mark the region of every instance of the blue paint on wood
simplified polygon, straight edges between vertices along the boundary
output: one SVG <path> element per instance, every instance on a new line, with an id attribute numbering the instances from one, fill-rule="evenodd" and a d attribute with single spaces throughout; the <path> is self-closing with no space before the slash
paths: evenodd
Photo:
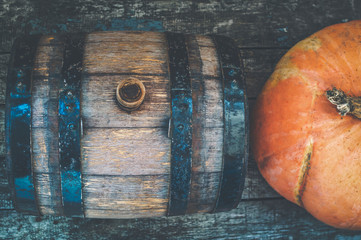
<path id="1" fill-rule="evenodd" d="M 57 24 L 57 28 L 58 27 L 60 31 L 65 32 L 67 32 L 68 31 L 67 26 L 66 24 Z"/>
<path id="2" fill-rule="evenodd" d="M 99 21 L 96 25 L 95 28 L 95 30 L 102 31 L 107 31 L 108 29 L 108 27 L 104 23 Z"/>
<path id="3" fill-rule="evenodd" d="M 28 23 L 30 27 L 30 31 L 29 34 L 31 35 L 44 34 L 48 34 L 51 32 L 44 26 L 43 25 L 44 23 L 39 19 L 32 19 L 34 20 L 30 20 Z"/>
<path id="4" fill-rule="evenodd" d="M 80 171 L 70 170 L 66 171 L 63 171 L 61 175 L 62 183 L 62 189 L 63 199 L 66 199 L 68 205 L 71 204 L 78 203 L 76 204 L 81 204 L 82 200 L 81 195 L 82 184 Z"/>
<path id="5" fill-rule="evenodd" d="M 193 109 L 191 85 L 187 48 L 184 35 L 176 33 L 167 33 L 169 63 L 169 67 L 171 86 L 171 126 L 170 131 L 171 139 L 171 173 L 170 194 L 168 206 L 168 216 L 185 215 L 188 204 L 188 198 L 190 191 L 191 170 L 192 162 L 192 117 Z"/>
<path id="6" fill-rule="evenodd" d="M 82 65 L 85 34 L 78 35 L 73 34 L 66 36 L 65 42 L 62 72 L 62 76 L 63 80 L 60 87 L 61 91 L 59 95 L 58 117 L 59 123 L 59 156 L 61 175 L 61 180 L 62 196 L 64 211 L 64 215 L 69 216 L 83 216 L 82 201 L 81 161 L 81 147 L 80 149 L 81 129 L 80 95 L 82 72 Z"/>
<path id="7" fill-rule="evenodd" d="M 242 72 L 241 63 L 237 46 L 232 40 L 222 36 L 214 36 L 213 39 L 216 46 L 218 58 L 219 59 L 222 79 L 223 93 L 224 132 L 223 143 L 223 168 L 219 192 L 217 202 L 214 211 L 217 212 L 230 210 L 236 207 L 241 198 L 244 185 L 248 158 L 248 142 L 249 144 L 247 99 L 245 92 L 245 80 Z"/>
<path id="8" fill-rule="evenodd" d="M 15 43 L 8 74 L 6 100 L 6 146 L 7 158 L 9 169 L 9 183 L 13 186 L 14 192 L 13 199 L 14 197 L 15 206 L 18 211 L 39 215 L 35 194 L 35 190 L 33 180 L 33 176 L 31 152 L 31 90 L 32 72 L 39 36 L 29 37 L 18 39 Z"/>
<path id="9" fill-rule="evenodd" d="M 14 179 L 15 189 L 17 198 L 31 200 L 35 199 L 35 192 L 31 177 L 32 176 L 27 176 L 23 177 L 18 177 Z"/>

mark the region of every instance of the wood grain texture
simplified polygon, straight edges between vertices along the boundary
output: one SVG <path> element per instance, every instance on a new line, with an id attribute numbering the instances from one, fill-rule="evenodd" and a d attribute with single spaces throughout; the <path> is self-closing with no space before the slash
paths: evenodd
<path id="1" fill-rule="evenodd" d="M 160 216 L 164 216 L 167 210 L 170 167 L 170 141 L 168 137 L 167 128 L 170 115 L 170 108 L 169 83 L 167 67 L 167 52 L 164 34 L 156 33 L 132 32 L 103 32 L 89 34 L 86 38 L 84 57 L 84 77 L 82 83 L 82 100 L 81 105 L 84 128 L 82 143 L 83 202 L 86 217 L 105 218 L 130 218 Z M 146 95 L 141 107 L 130 113 L 119 108 L 115 98 L 115 91 L 119 83 L 126 79 L 137 79 L 145 85 Z"/>
<path id="2" fill-rule="evenodd" d="M 170 174 L 163 169 L 169 168 L 169 140 L 166 136 L 167 132 L 166 126 L 169 116 L 163 117 L 164 112 L 158 115 L 163 119 L 164 123 L 160 127 L 158 121 L 151 122 L 150 127 L 155 123 L 156 132 L 147 130 L 147 118 L 151 118 L 154 111 L 163 109 L 154 104 L 151 112 L 146 105 L 139 120 L 140 126 L 134 119 L 119 121 L 116 114 L 114 114 L 115 123 L 109 124 L 108 114 L 117 113 L 124 117 L 133 116 L 120 110 L 114 100 L 114 90 L 119 80 L 117 74 L 105 73 L 101 75 L 86 73 L 84 82 L 85 90 L 83 88 L 83 109 L 86 114 L 89 109 L 90 116 L 84 114 L 85 135 L 83 147 L 84 165 L 84 174 L 127 175 Z M 191 40 L 195 46 L 189 43 L 191 66 L 191 70 L 193 77 L 194 98 L 198 104 L 194 107 L 199 114 L 194 118 L 202 120 L 199 126 L 200 132 L 194 139 L 196 145 L 200 145 L 200 150 L 198 158 L 193 165 L 194 176 L 192 180 L 193 184 L 189 208 L 189 213 L 198 211 L 198 204 L 200 211 L 210 211 L 216 198 L 221 167 L 223 128 L 221 98 L 221 86 L 216 74 L 219 74 L 219 69 L 215 55 L 214 43 L 207 37 L 199 36 Z M 59 193 L 55 188 L 51 188 L 49 184 L 58 185 L 56 180 L 49 179 L 55 174 L 54 169 L 59 164 L 46 161 L 48 156 L 57 155 L 57 143 L 50 144 L 49 139 L 56 139 L 57 127 L 53 125 L 52 130 L 46 129 L 56 121 L 58 91 L 54 84 L 59 80 L 62 57 L 62 43 L 51 38 L 43 38 L 39 48 L 36 69 L 34 73 L 33 97 L 33 136 L 35 165 L 36 179 L 40 186 L 44 184 L 44 189 L 39 191 L 39 197 L 43 214 L 53 214 L 60 211 L 50 209 L 57 204 L 49 202 L 51 197 L 60 198 Z M 128 73 L 119 77 L 139 77 L 145 79 L 150 90 L 150 104 L 157 102 L 163 97 L 165 109 L 169 111 L 168 81 L 165 76 L 128 75 Z M 129 142 L 136 145 L 140 145 L 142 149 L 146 149 L 147 156 L 155 161 L 144 161 L 144 153 L 132 148 Z M 109 32 L 110 36 L 107 41 L 112 41 L 116 43 L 116 37 L 123 35 Z M 142 136 L 160 148 L 150 148 L 147 141 L 140 142 Z M 109 127 L 120 127 L 125 129 L 113 131 Z M 104 79 L 109 78 L 113 79 L 113 84 L 109 84 Z M 99 117 L 97 124 L 87 124 Z M 141 127 L 141 131 L 129 129 L 128 128 Z M 105 61 L 112 61 L 112 56 L 109 52 L 110 58 L 105 58 Z M 198 64 L 194 61 L 197 57 L 202 57 Z M 113 210 L 112 215 L 121 216 L 118 212 Z M 160 162 L 160 171 L 155 167 Z M 118 157 L 124 161 L 117 160 L 111 156 Z M 203 76 L 201 71 L 206 71 L 207 75 Z M 126 166 L 128 160 L 133 164 Z M 109 35 L 102 33 L 103 38 Z M 99 211 L 96 216 L 101 217 Z M 203 45 L 198 45 L 197 40 Z M 92 38 L 96 39 L 96 33 Z M 163 80 L 157 80 L 163 76 Z M 157 41 L 162 42 L 160 37 Z M 207 67 L 203 66 L 204 61 Z M 52 67 L 51 72 L 48 66 Z M 163 157 L 162 161 L 159 156 Z"/>
<path id="3" fill-rule="evenodd" d="M 120 219 L 152 217 L 159 216 L 165 216 L 167 211 L 168 199 L 169 174 L 151 175 L 136 175 L 120 176 L 90 175 L 84 174 L 82 179 L 83 181 L 83 196 L 85 217 L 92 218 L 116 218 Z"/>
<path id="4" fill-rule="evenodd" d="M 82 142 L 82 172 L 86 177 L 82 180 L 87 180 L 89 175 L 101 175 L 105 177 L 96 179 L 98 183 L 116 192 L 115 186 L 110 186 L 106 176 L 133 176 L 141 185 L 145 176 L 156 174 L 168 178 L 170 167 L 170 140 L 167 135 L 167 127 L 170 116 L 170 106 L 167 44 L 163 34 L 155 33 L 127 32 L 110 32 L 108 33 L 94 33 L 89 35 L 86 40 L 84 67 L 85 75 L 82 92 L 82 114 L 84 122 L 84 134 Z M 219 76 L 218 58 L 211 54 L 216 54 L 215 47 L 209 37 L 198 37 L 203 45 L 199 46 L 197 37 L 188 35 L 187 40 L 187 46 L 191 76 L 194 106 L 193 125 L 194 133 L 193 140 L 192 181 L 188 211 L 192 213 L 200 211 L 212 211 L 216 200 L 222 164 L 223 124 L 222 88 Z M 101 207 L 96 197 L 102 192 L 104 188 L 83 188 L 90 195 L 84 195 L 85 208 L 90 209 L 86 216 L 105 217 L 119 217 L 123 218 L 128 216 L 139 217 L 152 216 L 149 208 L 144 209 L 143 205 L 138 198 L 132 191 L 140 191 L 129 184 L 128 194 L 137 198 L 131 199 L 122 203 L 123 207 L 113 205 L 114 199 L 105 197 Z M 139 109 L 130 113 L 121 110 L 115 101 L 114 97 L 116 87 L 121 80 L 132 78 L 142 81 L 145 86 L 147 94 L 143 103 Z M 160 192 L 168 192 L 170 182 L 166 182 L 164 189 L 159 189 Z M 154 197 L 142 193 L 143 198 L 151 202 Z M 121 194 L 116 201 L 123 201 Z M 96 210 L 102 207 L 108 211 Z M 161 213 L 165 214 L 165 209 L 161 209 Z M 125 203 L 129 203 L 128 210 Z M 97 182 L 92 179 L 91 183 Z M 205 70 L 207 75 L 203 76 Z"/>
<path id="5" fill-rule="evenodd" d="M 5 95 L 6 89 L 6 83 L 8 67 L 10 58 L 10 54 L 0 54 L 0 104 L 3 105 L 5 104 L 5 99 L 6 93 Z"/>
<path id="6" fill-rule="evenodd" d="M 246 80 L 248 95 L 251 98 L 255 98 L 259 93 L 264 83 L 272 72 L 276 64 L 287 50 L 283 49 L 241 49 L 240 51 L 245 69 Z M 204 47 L 200 46 L 200 50 L 202 54 L 208 56 L 204 59 L 211 59 L 208 61 L 204 60 L 203 65 L 203 71 L 204 75 L 214 76 L 214 77 L 218 75 L 217 71 L 219 71 L 215 65 L 211 63 L 214 61 L 215 48 L 208 47 Z M 9 58 L 9 54 L 0 54 L 0 91 L 5 92 L 6 84 L 7 69 L 8 65 Z M 5 95 L 0 93 L 0 104 L 5 104 Z"/>
<path id="7" fill-rule="evenodd" d="M 244 61 L 247 75 L 246 76 L 247 84 L 253 84 L 259 88 L 262 84 L 261 81 L 265 81 L 272 70 L 272 68 L 278 60 L 278 56 L 281 56 L 286 50 L 262 50 L 248 49 L 246 50 L 241 50 L 241 52 L 245 57 Z M 245 189 L 242 197 L 246 199 L 269 198 L 279 197 L 279 195 L 272 190 L 265 182 L 259 173 L 255 164 L 248 166 L 248 172 Z M 6 192 L 1 205 L 0 208 L 7 209 L 11 208 L 12 204 L 10 200 L 10 195 Z M 113 90 L 110 86 L 109 92 L 104 95 L 109 94 L 110 98 L 114 95 Z M 204 154 L 220 154 L 213 148 L 212 151 L 207 152 Z M 4 117 L 4 109 L 0 107 L 0 116 Z M 7 70 L 7 63 L 5 60 L 3 64 L 3 69 Z M 218 87 L 215 85 L 211 85 L 209 91 Z M 0 127 L 4 128 L 4 121 L 0 121 Z M 204 58 L 207 59 L 213 54 L 206 52 L 207 57 Z M 163 126 L 168 124 L 168 120 L 164 119 Z M 209 40 L 208 43 L 202 44 L 208 48 L 210 44 Z M 113 109 L 119 111 L 117 106 L 113 104 Z M 0 130 L 0 136 L 4 134 L 4 130 Z M 256 78 L 250 78 L 255 75 L 262 77 Z M 96 91 L 98 86 L 96 85 L 92 90 Z M 5 146 L 0 143 L 0 150 Z M 4 172 L 3 181 L 7 180 Z M 95 102 L 101 101 L 104 99 L 99 98 Z M 103 104 L 102 107 L 110 107 L 106 104 Z M 1 83 L 6 84 L 3 77 Z M 262 59 L 266 57 L 267 61 L 263 62 Z M 8 55 L 2 55 L 7 59 L 8 59 Z M 4 155 L 4 149 L 0 153 L 0 154 Z M 153 76 L 149 78 L 149 81 L 155 77 Z M 198 38 L 209 39 L 205 37 L 200 37 Z M 256 85 L 255 81 L 261 82 Z M 99 95 L 94 93 L 94 97 Z M 5 97 L 0 95 L 0 103 L 1 101 L 1 97 Z M 133 122 L 133 120 L 128 120 L 128 122 Z M 99 76 L 91 76 L 95 78 Z M 117 79 L 115 75 L 113 79 Z M 168 103 L 164 103 L 168 107 Z M 158 100 L 161 97 L 157 96 Z M 6 76 L 5 72 L 2 73 Z M 90 89 L 87 90 L 91 93 Z M 110 76 L 111 79 L 114 76 Z M 214 96 L 208 96 L 212 98 Z M 149 102 L 153 102 L 150 99 Z M 202 46 L 200 46 L 201 50 Z M 251 164 L 252 160 L 250 160 Z"/>
<path id="8" fill-rule="evenodd" d="M 138 30 L 173 31 L 197 34 L 218 33 L 233 37 L 241 48 L 241 53 L 245 58 L 246 78 L 249 97 L 255 98 L 277 62 L 289 47 L 318 30 L 332 24 L 361 18 L 361 1 L 315 0 L 304 1 L 296 0 L 231 0 L 187 1 L 177 2 L 165 0 L 155 1 L 128 0 L 124 1 L 107 0 L 69 1 L 44 1 L 12 0 L 1 3 L 0 13 L 0 91 L 4 92 L 7 61 L 12 43 L 17 36 L 26 33 L 31 34 L 40 33 L 47 34 L 55 32 L 91 32 L 95 30 Z M 241 203 L 237 209 L 227 213 L 211 214 L 199 214 L 179 217 L 124 220 L 84 220 L 56 217 L 39 218 L 18 214 L 13 211 L 1 211 L 0 238 L 5 239 L 143 239 L 296 239 L 358 239 L 361 233 L 340 230 L 329 227 L 316 220 L 302 209 L 284 200 L 261 200 L 279 197 L 261 177 L 254 162 L 251 157 L 249 164 L 245 190 L 242 195 L 248 202 Z M 0 209 L 12 209 L 11 202 L 1 195 Z M 0 155 L 4 156 L 4 145 L 0 144 Z M 4 94 L 0 94 L 0 104 L 4 104 Z M 7 192 L 1 187 L 0 193 Z"/>
<path id="9" fill-rule="evenodd" d="M 219 1 L 215 0 L 203 1 L 186 1 L 178 2 L 163 0 L 146 2 L 139 0 L 128 0 L 120 2 L 113 0 L 98 0 L 95 5 L 93 1 L 86 2 L 78 0 L 67 2 L 15 0 L 3 4 L 7 6 L 0 10 L 1 37 L 0 52 L 9 52 L 15 36 L 26 33 L 39 33 L 48 34 L 52 32 L 90 32 L 96 29 L 103 29 L 130 30 L 135 25 L 134 20 L 129 22 L 112 22 L 113 18 L 128 19 L 138 19 L 145 20 L 149 19 L 163 23 L 163 28 L 152 25 L 140 26 L 143 22 L 136 25 L 139 29 L 175 31 L 186 33 L 205 34 L 217 33 L 230 36 L 236 40 L 238 44 L 249 48 L 265 47 L 270 48 L 290 47 L 301 39 L 326 26 L 343 21 L 360 18 L 360 3 L 356 1 L 323 0 L 319 1 L 298 1 L 290 0 L 284 1 L 270 0 L 235 0 Z M 48 9 L 53 10 L 48 13 Z"/>
<path id="10" fill-rule="evenodd" d="M 4 105 L 0 105 L 0 156 L 5 156 L 5 107 Z"/>
<path id="11" fill-rule="evenodd" d="M 219 65 L 214 63 L 218 62 L 217 56 L 217 52 L 214 44 L 211 38 L 206 36 L 202 36 L 198 35 L 200 36 L 196 36 L 196 40 L 198 43 L 200 53 L 202 60 L 202 68 L 201 70 L 203 75 L 211 77 L 216 78 L 221 75 L 220 74 L 220 70 Z"/>
<path id="12" fill-rule="evenodd" d="M 316 220 L 304 210 L 283 199 L 274 199 L 272 200 L 265 200 L 241 202 L 238 208 L 226 213 L 208 214 L 196 214 L 178 217 L 164 217 L 141 219 L 115 220 L 85 219 L 75 219 L 49 216 L 40 218 L 20 215 L 12 211 L 3 211 L 0 223 L 0 229 L 4 229 L 0 234 L 1 239 L 24 239 L 34 236 L 40 239 L 77 239 L 81 240 L 98 239 L 182 239 L 281 239 L 352 239 L 357 239 L 360 232 L 341 230 L 330 227 Z"/>
<path id="13" fill-rule="evenodd" d="M 148 51 L 150 52 L 154 52 L 162 54 L 167 54 L 164 52 L 156 52 L 159 51 L 163 51 L 163 49 L 159 49 L 151 44 L 155 43 L 164 44 L 165 42 L 165 38 L 163 33 L 156 32 L 134 31 L 108 31 L 104 32 L 95 32 L 88 34 L 86 38 L 86 42 L 89 43 L 107 44 L 112 42 L 118 43 L 118 47 L 123 50 L 128 51 L 126 50 L 132 51 L 139 50 L 139 48 L 134 48 L 139 45 L 131 46 L 128 44 L 133 43 L 145 44 L 145 46 L 149 46 Z M 147 48 L 141 49 L 143 52 Z M 133 57 L 139 57 L 138 55 Z M 100 46 L 101 49 L 105 49 L 103 48 Z"/>
<path id="14" fill-rule="evenodd" d="M 166 129 L 160 128 L 92 128 L 85 129 L 82 141 L 82 174 L 103 175 L 158 175 L 170 173 L 170 139 L 168 138 Z"/>
<path id="15" fill-rule="evenodd" d="M 53 177 L 56 176 L 56 173 L 34 173 L 34 182 L 36 185 L 36 191 L 38 203 L 39 210 L 41 214 L 48 215 L 58 215 L 56 216 L 62 215 L 61 193 L 60 188 L 60 177 Z"/>
<path id="16" fill-rule="evenodd" d="M 32 159 L 33 171 L 35 175 L 34 180 L 39 208 L 41 214 L 49 214 L 62 215 L 62 208 L 61 185 L 59 161 L 58 120 L 58 109 L 59 89 L 61 78 L 61 73 L 64 47 L 61 38 L 57 36 L 45 36 L 40 39 L 35 59 L 32 84 Z"/>
<path id="17" fill-rule="evenodd" d="M 192 166 L 190 191 L 187 209 L 187 213 L 207 212 L 212 211 L 217 201 L 222 164 L 223 130 L 223 125 L 222 86 L 218 75 L 214 78 L 204 75 L 204 63 L 206 62 L 207 68 L 213 69 L 217 69 L 219 64 L 215 55 L 208 55 L 203 51 L 204 47 L 200 45 L 198 39 L 202 39 L 209 40 L 209 37 L 197 37 L 189 34 L 186 39 L 190 72 L 192 92 L 192 102 L 193 106 L 192 125 L 193 132 L 192 137 Z M 207 41 L 212 47 L 212 42 Z M 215 75 L 220 72 L 215 71 Z"/>
<path id="18" fill-rule="evenodd" d="M 277 193 L 272 190 L 270 186 L 266 183 L 260 174 L 255 163 L 251 157 L 248 169 L 248 173 L 246 178 L 245 189 L 243 193 L 243 199 L 254 199 L 275 198 L 280 197 Z M 9 191 L 7 187 L 7 179 L 5 168 L 5 161 L 3 161 L 2 175 L 0 179 L 3 183 L 3 187 L 1 193 L 0 209 L 13 209 L 11 198 Z M 204 153 L 207 158 L 212 156 L 217 157 L 221 153 L 216 149 L 212 149 L 209 151 L 205 151 Z M 213 179 L 210 173 L 209 182 L 205 182 L 202 184 L 217 184 L 214 176 Z M 0 134 L 4 135 L 3 134 L 4 130 L 4 120 L 0 121 L 0 127 L 3 126 L 0 130 Z M 0 117 L 4 118 L 4 109 L 0 107 Z M 208 140 L 210 143 L 212 139 L 219 139 L 219 137 L 210 135 L 211 139 Z M 85 134 L 83 139 L 89 139 L 89 135 Z M 43 211 L 51 211 L 50 209 L 46 210 L 45 207 L 47 206 L 42 206 Z M 165 136 L 167 130 L 163 129 Z M 250 101 L 251 109 L 253 101 Z M 89 131 L 95 130 L 97 129 L 89 129 Z M 215 167 L 217 166 L 211 166 L 211 169 Z M 43 169 L 42 171 L 47 171 L 47 169 Z M 0 159 L 4 159 L 2 156 Z M 98 171 L 96 169 L 94 172 Z M 95 139 L 93 140 L 100 141 Z M 204 166 L 201 168 L 204 169 Z M 43 165 L 44 167 L 47 165 Z"/>
<path id="19" fill-rule="evenodd" d="M 88 35 L 85 42 L 85 46 L 83 68 L 85 73 L 90 74 L 95 74 L 100 73 L 107 74 L 111 73 L 120 74 L 136 74 L 167 75 L 167 54 L 166 41 L 163 33 L 152 33 L 112 32 L 110 34 L 98 33 L 92 33 Z M 100 41 L 102 36 L 107 36 L 104 41 Z M 126 37 L 123 35 L 129 35 Z"/>
<path id="20" fill-rule="evenodd" d="M 81 105 L 84 128 L 98 128 L 121 127 L 127 128 L 136 127 L 168 127 L 168 123 L 170 116 L 170 110 L 169 79 L 165 76 L 122 75 L 108 75 L 106 76 L 86 76 L 82 83 L 82 101 Z M 126 112 L 119 107 L 116 101 L 115 93 L 117 86 L 122 79 L 134 78 L 140 80 L 144 85 L 146 89 L 146 94 L 143 103 L 136 111 L 129 113 Z"/>

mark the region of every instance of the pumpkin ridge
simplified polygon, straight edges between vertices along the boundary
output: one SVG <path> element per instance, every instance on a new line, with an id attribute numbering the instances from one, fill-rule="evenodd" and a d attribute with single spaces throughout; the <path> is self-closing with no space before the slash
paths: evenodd
<path id="1" fill-rule="evenodd" d="M 335 56 L 335 57 L 339 62 L 340 64 L 342 61 L 342 66 L 344 66 L 348 68 L 347 71 L 345 68 L 341 73 L 341 74 L 346 75 L 346 73 L 351 74 L 353 74 L 353 78 L 356 78 L 354 69 L 350 63 L 352 62 L 352 59 L 348 59 L 348 56 L 346 52 L 341 52 L 343 51 L 337 52 L 338 48 L 339 49 L 343 47 L 339 45 L 341 44 L 345 44 L 345 42 L 338 43 L 336 40 L 329 35 L 323 35 L 324 41 L 326 41 L 328 44 L 328 53 Z M 332 47 L 334 49 L 329 49 Z"/>
<path id="2" fill-rule="evenodd" d="M 311 163 L 311 159 L 313 151 L 313 140 L 311 139 L 305 149 L 304 157 L 303 158 L 298 179 L 296 186 L 294 190 L 294 195 L 296 203 L 300 206 L 303 207 L 302 197 L 306 187 L 308 173 L 310 168 Z"/>

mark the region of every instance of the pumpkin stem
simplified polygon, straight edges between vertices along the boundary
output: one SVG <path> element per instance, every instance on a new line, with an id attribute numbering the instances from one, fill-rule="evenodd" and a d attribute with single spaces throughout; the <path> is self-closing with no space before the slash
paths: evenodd
<path id="1" fill-rule="evenodd" d="M 338 111 L 341 116 L 344 116 L 349 113 L 350 114 L 357 118 L 361 119 L 361 98 L 359 97 L 353 97 L 346 95 L 343 91 L 336 88 L 334 88 L 331 90 L 326 91 L 326 96 L 329 101 L 333 104 L 337 106 L 336 107 Z"/>

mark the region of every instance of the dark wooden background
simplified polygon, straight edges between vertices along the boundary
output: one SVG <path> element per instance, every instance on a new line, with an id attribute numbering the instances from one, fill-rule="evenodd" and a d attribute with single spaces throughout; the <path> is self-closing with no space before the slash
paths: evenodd
<path id="1" fill-rule="evenodd" d="M 350 21 L 361 17 L 361 0 L 240 0 L 158 1 L 72 0 L 57 1 L 49 0 L 34 1 L 28 0 L 3 0 L 0 4 L 0 222 L 0 239 L 222 239 L 361 239 L 361 232 L 339 230 L 328 226 L 316 220 L 304 210 L 285 200 L 270 188 L 260 175 L 252 156 L 249 162 L 248 173 L 243 199 L 238 208 L 230 212 L 214 214 L 198 214 L 179 217 L 121 220 L 77 219 L 44 216 L 44 217 L 25 216 L 15 212 L 10 199 L 5 169 L 4 153 L 4 104 L 6 72 L 12 43 L 15 38 L 23 34 L 43 34 L 121 30 L 170 31 L 197 34 L 217 33 L 234 38 L 238 44 L 244 61 L 249 100 L 251 107 L 259 91 L 280 58 L 292 45 L 324 27 L 337 23 Z"/>

